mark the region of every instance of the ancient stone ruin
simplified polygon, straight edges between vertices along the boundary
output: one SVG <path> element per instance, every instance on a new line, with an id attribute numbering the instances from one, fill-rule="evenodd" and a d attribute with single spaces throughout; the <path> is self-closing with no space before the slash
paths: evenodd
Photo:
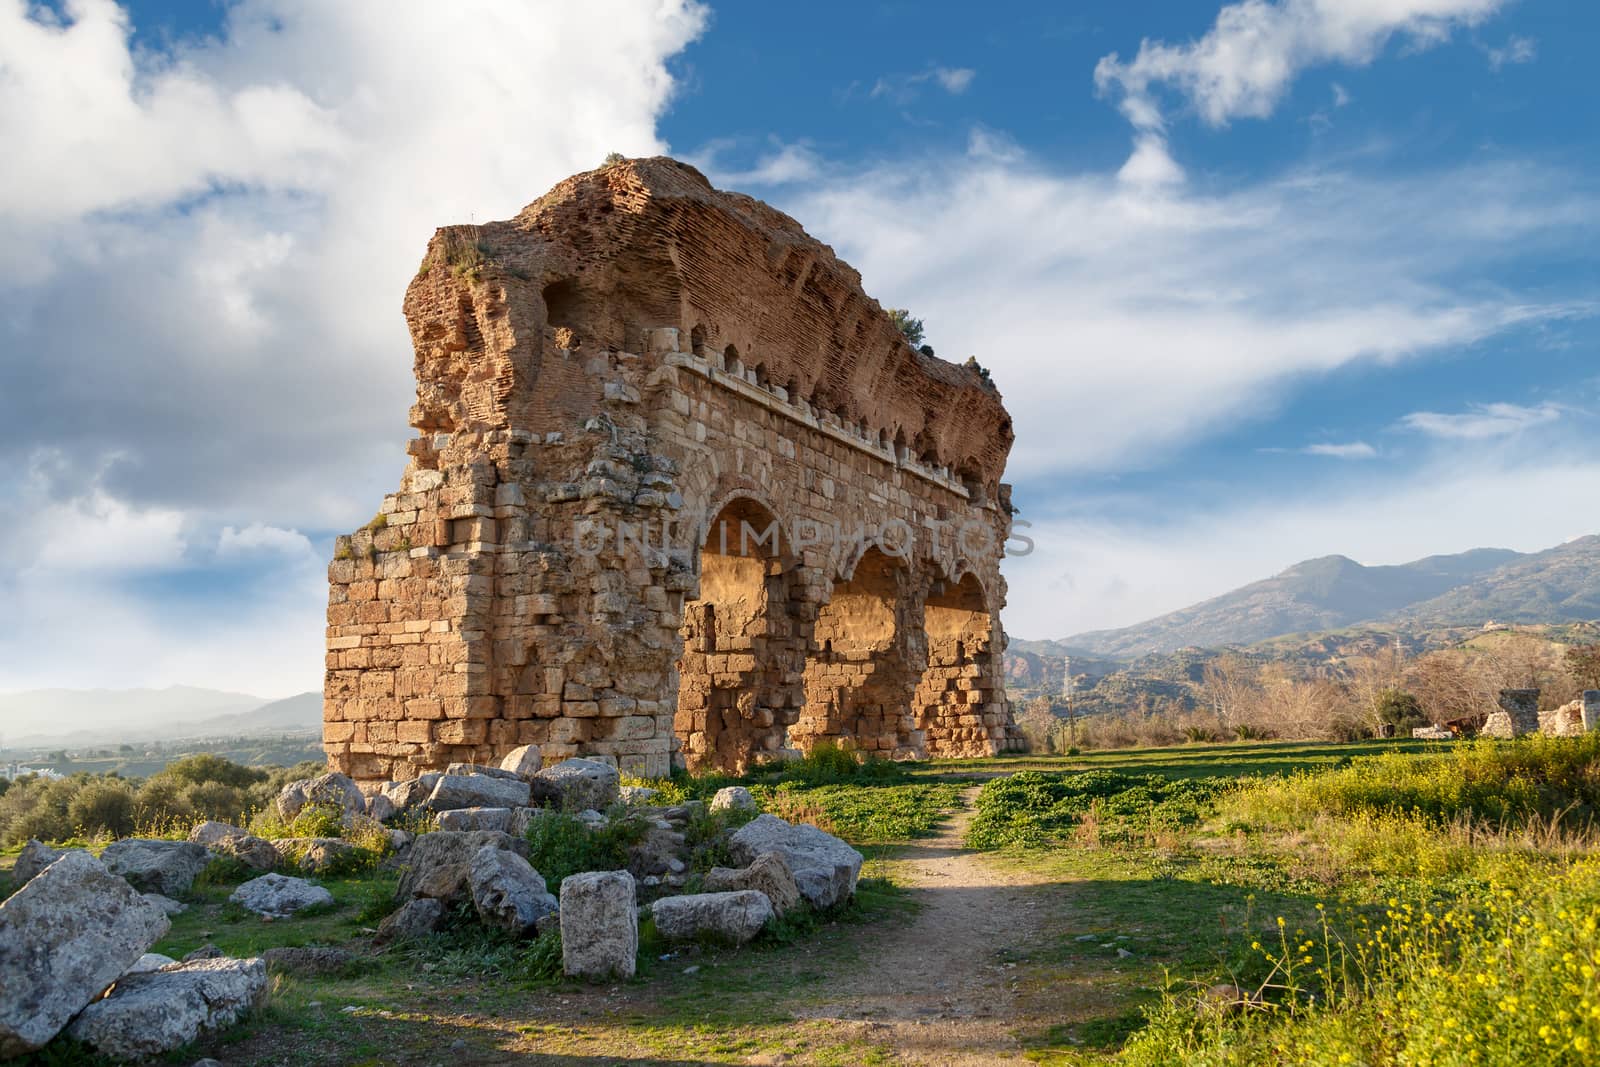
<path id="1" fill-rule="evenodd" d="M 1018 744 L 1003 686 L 1000 557 L 1010 525 L 1009 486 L 1000 482 L 1013 437 L 1010 420 L 987 374 L 913 350 L 852 269 L 787 216 L 750 197 L 715 190 L 693 167 L 662 158 L 621 162 L 568 179 L 510 221 L 438 230 L 405 297 L 418 381 L 408 468 L 369 526 L 339 540 L 330 573 L 324 741 L 333 767 L 361 781 L 406 780 L 453 762 L 491 764 L 522 744 L 540 746 L 546 764 L 577 754 L 612 757 L 625 772 L 661 776 L 674 766 L 734 768 L 830 740 L 885 757 L 988 755 Z"/>

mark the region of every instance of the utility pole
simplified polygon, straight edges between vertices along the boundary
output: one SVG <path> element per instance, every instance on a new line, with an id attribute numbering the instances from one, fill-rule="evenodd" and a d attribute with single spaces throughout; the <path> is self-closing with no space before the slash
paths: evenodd
<path id="1" fill-rule="evenodd" d="M 1064 673 L 1062 693 L 1065 702 L 1069 727 L 1069 745 L 1076 745 L 1075 726 L 1075 684 L 1071 667 L 1071 655 L 1063 657 Z"/>

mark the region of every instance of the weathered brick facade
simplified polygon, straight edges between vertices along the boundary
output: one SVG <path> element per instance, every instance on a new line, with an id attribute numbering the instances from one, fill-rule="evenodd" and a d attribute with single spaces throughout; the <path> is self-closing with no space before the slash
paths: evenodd
<path id="1" fill-rule="evenodd" d="M 1009 527 L 1009 488 L 1000 482 L 1013 434 L 998 394 L 979 373 L 913 351 L 849 268 L 786 216 L 751 198 L 716 191 L 693 169 L 666 159 L 627 161 L 569 179 L 509 222 L 439 230 L 405 299 L 419 378 L 408 469 L 372 524 L 339 542 L 331 568 L 324 740 L 333 766 L 361 780 L 405 779 L 453 761 L 488 762 L 521 744 L 541 745 L 546 761 L 576 754 L 611 754 L 625 771 L 660 776 L 675 762 L 730 767 L 830 738 L 882 755 L 985 755 L 1013 745 L 1016 735 L 1003 690 L 1000 551 Z"/>

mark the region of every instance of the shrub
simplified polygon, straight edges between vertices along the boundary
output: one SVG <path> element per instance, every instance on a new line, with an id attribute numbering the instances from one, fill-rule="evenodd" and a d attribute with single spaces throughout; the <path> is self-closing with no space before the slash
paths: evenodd
<path id="1" fill-rule="evenodd" d="M 1378 721 L 1394 727 L 1397 735 L 1408 736 L 1411 729 L 1429 725 L 1430 721 L 1424 711 L 1420 701 L 1415 695 L 1404 690 L 1389 688 L 1380 692 L 1374 700 L 1373 712 Z"/>
<path id="2" fill-rule="evenodd" d="M 886 309 L 889 317 L 893 323 L 900 331 L 910 345 L 914 347 L 921 345 L 924 340 L 924 325 L 922 320 L 913 317 L 908 309 L 900 308 Z"/>
<path id="3" fill-rule="evenodd" d="M 650 829 L 643 819 L 618 805 L 609 812 L 603 825 L 593 829 L 575 814 L 550 810 L 533 819 L 525 835 L 529 844 L 529 861 L 551 887 L 556 887 L 569 875 L 586 871 L 617 870 L 626 868 L 629 848 L 643 839 Z"/>
<path id="4" fill-rule="evenodd" d="M 126 836 L 134 830 L 134 792 L 127 782 L 115 779 L 89 780 L 77 791 L 68 804 L 67 818 L 75 831 L 85 836 L 96 837 L 104 836 L 115 837 Z"/>

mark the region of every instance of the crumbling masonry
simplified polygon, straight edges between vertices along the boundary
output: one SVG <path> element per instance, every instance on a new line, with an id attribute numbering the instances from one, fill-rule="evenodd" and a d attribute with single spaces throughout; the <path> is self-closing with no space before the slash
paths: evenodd
<path id="1" fill-rule="evenodd" d="M 661 776 L 675 764 L 729 768 L 830 740 L 882 756 L 982 756 L 1015 746 L 1017 735 L 1003 690 L 1000 555 L 1010 527 L 1009 487 L 1000 482 L 1013 437 L 1009 418 L 985 373 L 914 351 L 850 268 L 783 214 L 747 196 L 716 191 L 694 168 L 663 158 L 621 162 L 566 180 L 511 221 L 440 229 L 405 297 L 418 385 L 406 474 L 369 526 L 338 540 L 330 575 L 324 741 L 332 766 L 360 780 L 408 779 L 455 761 L 488 763 L 521 744 L 541 745 L 546 762 L 572 755 L 612 755 L 625 772 Z"/>

